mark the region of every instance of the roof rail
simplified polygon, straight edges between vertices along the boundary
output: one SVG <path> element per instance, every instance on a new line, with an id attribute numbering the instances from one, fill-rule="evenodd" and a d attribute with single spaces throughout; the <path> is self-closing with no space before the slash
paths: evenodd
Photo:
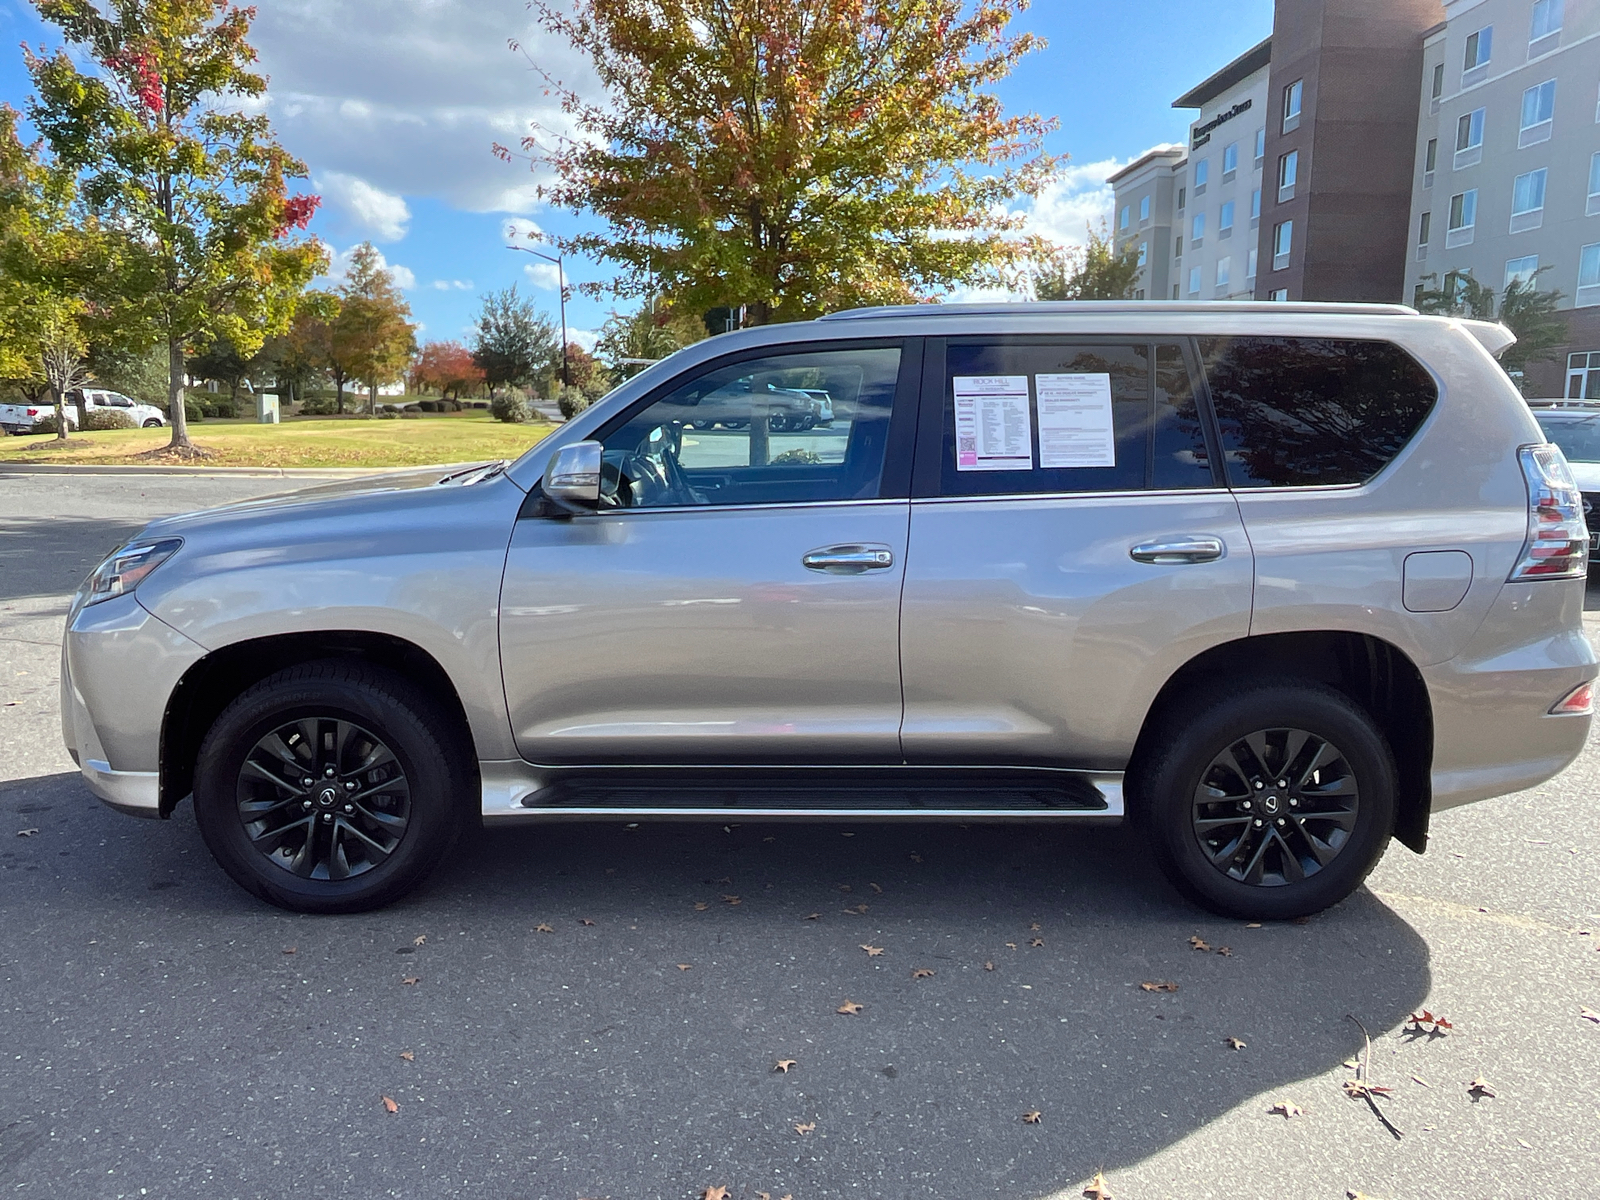
<path id="1" fill-rule="evenodd" d="M 1417 310 L 1401 304 L 1344 303 L 1327 302 L 1215 301 L 1188 302 L 1129 301 L 1040 301 L 1005 303 L 938 303 L 860 308 L 826 314 L 818 320 L 845 320 L 935 316 L 940 315 L 1001 316 L 1133 313 L 1150 315 L 1175 313 L 1216 315 L 1239 311 L 1271 313 L 1320 313 L 1325 314 L 1417 316 Z"/>

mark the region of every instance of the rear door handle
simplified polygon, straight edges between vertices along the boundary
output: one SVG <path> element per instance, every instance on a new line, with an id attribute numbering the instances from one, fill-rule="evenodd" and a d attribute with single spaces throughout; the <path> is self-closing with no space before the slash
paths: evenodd
<path id="1" fill-rule="evenodd" d="M 1177 537 L 1138 544 L 1130 548 L 1130 557 L 1137 562 L 1160 565 L 1173 565 L 1209 562 L 1222 558 L 1225 552 L 1224 542 L 1219 538 L 1207 536 Z"/>
<path id="2" fill-rule="evenodd" d="M 893 567 L 894 560 L 891 548 L 880 544 L 850 544 L 826 547 L 807 553 L 802 560 L 803 566 L 810 570 L 847 574 L 858 574 L 866 571 Z"/>

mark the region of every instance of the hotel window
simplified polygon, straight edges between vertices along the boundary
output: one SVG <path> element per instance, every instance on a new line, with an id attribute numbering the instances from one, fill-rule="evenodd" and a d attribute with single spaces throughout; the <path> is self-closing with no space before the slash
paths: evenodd
<path id="1" fill-rule="evenodd" d="M 1592 216 L 1600 213 L 1600 151 L 1591 156 L 1586 211 L 1586 215 Z"/>
<path id="2" fill-rule="evenodd" d="M 1477 192 L 1476 188 L 1451 196 L 1446 243 L 1446 249 L 1452 249 L 1471 244 L 1474 238 Z"/>
<path id="3" fill-rule="evenodd" d="M 1583 307 L 1600 305 L 1600 243 L 1592 243 L 1581 248 L 1575 307 Z"/>
<path id="4" fill-rule="evenodd" d="M 1282 132 L 1287 133 L 1297 129 L 1300 123 L 1303 95 L 1303 80 L 1298 80 L 1287 86 L 1283 93 L 1283 109 Z"/>
<path id="5" fill-rule="evenodd" d="M 1219 239 L 1231 237 L 1234 223 L 1235 202 L 1230 200 L 1221 205 L 1219 213 L 1218 233 Z"/>
<path id="6" fill-rule="evenodd" d="M 1149 221 L 1151 204 L 1149 195 L 1145 195 L 1140 199 L 1139 216 L 1141 225 Z"/>
<path id="7" fill-rule="evenodd" d="M 1281 289 L 1274 289 L 1269 292 L 1269 300 L 1273 302 L 1288 302 L 1289 297 L 1287 288 Z"/>
<path id="8" fill-rule="evenodd" d="M 1175 257 L 1181 258 L 1183 251 L 1183 243 L 1184 239 L 1180 233 L 1175 240 Z"/>
<path id="9" fill-rule="evenodd" d="M 1181 186 L 1178 190 L 1177 210 L 1181 211 L 1185 208 L 1186 202 L 1186 189 Z"/>
<path id="10" fill-rule="evenodd" d="M 1538 270 L 1538 255 L 1531 255 L 1507 260 L 1503 285 L 1508 288 L 1515 282 L 1525 288 L 1532 285 Z"/>
<path id="11" fill-rule="evenodd" d="M 1433 69 L 1431 87 L 1431 98 L 1430 112 L 1437 113 L 1444 88 L 1445 63 L 1437 63 Z"/>
<path id="12" fill-rule="evenodd" d="M 1569 355 L 1566 397 L 1570 399 L 1600 399 L 1600 352 L 1580 352 Z"/>
<path id="13" fill-rule="evenodd" d="M 1563 0 L 1535 0 L 1532 9 L 1529 56 L 1533 58 L 1556 48 L 1563 22 Z"/>
<path id="14" fill-rule="evenodd" d="M 1550 80 L 1525 90 L 1523 94 L 1520 130 L 1517 147 L 1522 148 L 1549 140 L 1552 134 L 1554 102 L 1556 90 L 1556 80 Z"/>
<path id="15" fill-rule="evenodd" d="M 1486 114 L 1486 109 L 1479 108 L 1458 118 L 1453 168 L 1459 170 L 1481 162 Z"/>
<path id="16" fill-rule="evenodd" d="M 1513 204 L 1509 232 L 1517 233 L 1539 228 L 1542 224 L 1547 178 L 1547 169 L 1541 168 L 1515 177 L 1513 187 Z"/>
<path id="17" fill-rule="evenodd" d="M 1138 248 L 1137 265 L 1142 268 L 1147 264 L 1148 258 L 1148 242 L 1140 242 Z"/>
<path id="18" fill-rule="evenodd" d="M 1222 183 L 1230 182 L 1235 176 L 1238 164 L 1238 143 L 1230 143 L 1223 151 L 1223 168 Z"/>
<path id="19" fill-rule="evenodd" d="M 1255 278 L 1257 271 L 1258 253 L 1257 249 L 1253 248 L 1248 251 L 1246 276 L 1247 280 Z"/>
<path id="20" fill-rule="evenodd" d="M 1258 168 L 1264 163 L 1265 139 L 1265 131 L 1264 127 L 1256 131 L 1254 143 L 1254 166 Z"/>
<path id="21" fill-rule="evenodd" d="M 1428 141 L 1425 153 L 1425 168 L 1423 186 L 1427 188 L 1433 185 L 1437 163 L 1438 139 L 1434 138 Z"/>
<path id="22" fill-rule="evenodd" d="M 1180 285 L 1175 282 L 1172 286 L 1172 299 L 1177 301 L 1180 297 Z"/>
<path id="23" fill-rule="evenodd" d="M 1273 270 L 1282 270 L 1288 266 L 1292 248 L 1293 224 L 1292 220 L 1280 223 L 1274 228 L 1273 249 L 1274 254 L 1273 265 Z"/>
<path id="24" fill-rule="evenodd" d="M 1492 45 L 1493 27 L 1489 26 L 1467 35 L 1463 67 L 1463 87 L 1470 86 L 1482 80 L 1491 57 Z"/>
<path id="25" fill-rule="evenodd" d="M 1201 268 L 1197 266 L 1190 269 L 1188 280 L 1189 295 L 1193 296 L 1197 296 L 1200 290 L 1201 282 Z"/>
<path id="26" fill-rule="evenodd" d="M 1137 289 L 1135 295 L 1135 299 L 1142 301 L 1146 299 L 1146 294 L 1145 289 Z"/>
<path id="27" fill-rule="evenodd" d="M 1202 245 L 1205 233 L 1205 212 L 1199 212 L 1193 216 L 1191 239 L 1191 248 L 1197 248 Z"/>
<path id="28" fill-rule="evenodd" d="M 1128 229 L 1130 222 L 1130 210 L 1129 206 L 1123 206 L 1120 211 L 1119 218 L 1119 229 L 1124 231 Z"/>
<path id="29" fill-rule="evenodd" d="M 1420 216 L 1416 257 L 1420 260 L 1426 259 L 1431 235 L 1431 211 L 1425 211 Z"/>
<path id="30" fill-rule="evenodd" d="M 1216 291 L 1218 295 L 1225 294 L 1229 288 L 1231 272 L 1231 258 L 1225 257 L 1218 261 L 1216 268 Z"/>
<path id="31" fill-rule="evenodd" d="M 1258 228 L 1261 211 L 1261 189 L 1253 189 L 1251 200 L 1250 218 L 1252 230 Z"/>
<path id="32" fill-rule="evenodd" d="M 1297 179 L 1298 151 L 1294 150 L 1281 157 L 1278 178 L 1278 201 L 1282 203 L 1293 198 Z"/>
<path id="33" fill-rule="evenodd" d="M 1207 185 L 1209 170 L 1209 159 L 1202 159 L 1195 163 L 1194 172 L 1194 194 L 1198 197 L 1204 194 Z"/>

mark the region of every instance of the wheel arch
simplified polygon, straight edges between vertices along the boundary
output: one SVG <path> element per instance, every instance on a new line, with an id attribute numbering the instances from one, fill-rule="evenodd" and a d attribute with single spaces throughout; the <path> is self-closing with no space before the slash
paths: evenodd
<path id="1" fill-rule="evenodd" d="M 468 718 L 451 677 L 431 654 L 416 644 L 391 635 L 367 631 L 349 630 L 275 635 L 231 644 L 210 653 L 190 667 L 169 696 L 161 725 L 159 813 L 164 819 L 192 791 L 195 767 L 203 737 L 229 703 L 255 683 L 286 668 L 317 660 L 352 659 L 383 667 L 417 684 L 441 709 L 449 724 L 447 732 L 461 752 L 465 768 L 473 775 L 472 795 L 477 796 L 477 756 Z"/>
<path id="2" fill-rule="evenodd" d="M 1426 848 L 1432 799 L 1431 782 L 1434 736 L 1431 700 L 1420 670 L 1400 648 L 1378 637 L 1346 631 L 1303 631 L 1247 637 L 1210 648 L 1188 662 L 1170 677 L 1150 706 L 1134 749 L 1130 771 L 1130 799 L 1138 810 L 1138 764 L 1149 756 L 1151 740 L 1168 715 L 1212 680 L 1236 681 L 1248 675 L 1322 683 L 1342 693 L 1371 717 L 1387 739 L 1394 754 L 1399 787 L 1394 838 L 1420 855 Z"/>

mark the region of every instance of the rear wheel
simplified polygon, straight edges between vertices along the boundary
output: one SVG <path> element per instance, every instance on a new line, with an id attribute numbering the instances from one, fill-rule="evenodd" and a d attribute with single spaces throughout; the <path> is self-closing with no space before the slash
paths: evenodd
<path id="1" fill-rule="evenodd" d="M 403 678 L 358 663 L 324 662 L 291 668 L 254 685 L 227 707 L 206 736 L 197 764 L 194 793 L 197 824 L 213 856 L 236 882 L 262 899 L 297 912 L 330 913 L 359 912 L 389 903 L 417 886 L 439 862 L 457 832 L 466 772 L 460 756 L 438 732 L 448 727 L 433 705 Z"/>
<path id="2" fill-rule="evenodd" d="M 143 423 L 143 428 L 159 428 L 162 424 L 161 420 L 154 418 L 148 418 Z"/>
<path id="3" fill-rule="evenodd" d="M 1155 855 L 1174 885 L 1197 903 L 1224 915 L 1256 919 L 1287 919 L 1321 911 L 1355 891 L 1379 859 L 1393 830 L 1396 786 L 1394 761 L 1386 740 L 1367 715 L 1342 694 L 1321 685 L 1286 682 L 1200 695 L 1177 707 L 1150 741 L 1158 748 L 1149 763 L 1135 767 L 1135 792 Z"/>

